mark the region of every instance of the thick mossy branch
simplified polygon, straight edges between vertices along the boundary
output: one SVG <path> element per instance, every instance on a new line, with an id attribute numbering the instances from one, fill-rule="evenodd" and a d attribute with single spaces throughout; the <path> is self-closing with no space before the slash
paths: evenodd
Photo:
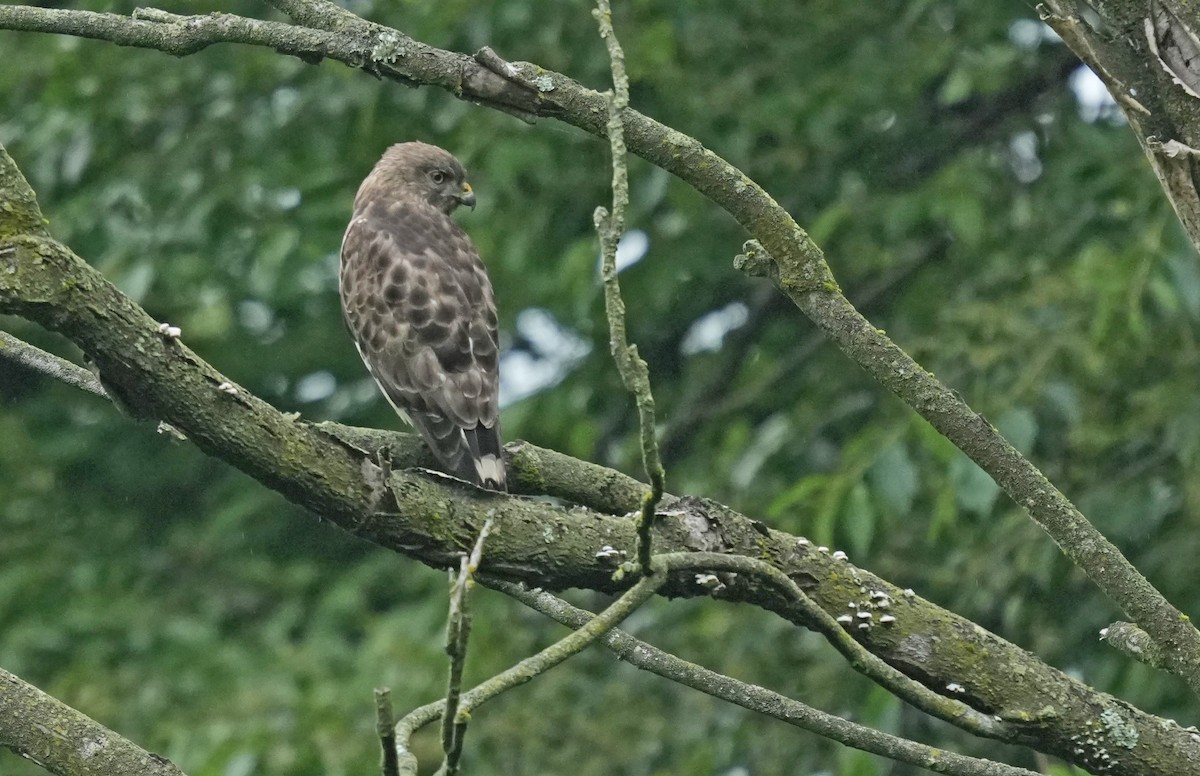
<path id="1" fill-rule="evenodd" d="M 0 745 L 44 768 L 51 773 L 75 776 L 110 776 L 114 774 L 143 774 L 147 776 L 184 776 L 182 771 L 166 759 L 143 749 L 92 719 L 0 668 Z"/>

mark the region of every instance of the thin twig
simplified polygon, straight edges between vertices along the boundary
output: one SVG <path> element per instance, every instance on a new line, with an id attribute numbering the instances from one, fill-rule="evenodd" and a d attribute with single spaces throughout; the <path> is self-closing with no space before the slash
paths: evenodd
<path id="1" fill-rule="evenodd" d="M 705 570 L 740 573 L 755 576 L 767 582 L 786 595 L 813 620 L 824 636 L 861 672 L 916 707 L 976 734 L 1003 740 L 1014 740 L 1017 732 L 1009 725 L 972 709 L 960 701 L 940 695 L 907 677 L 868 651 L 851 637 L 834 618 L 812 601 L 795 582 L 769 563 L 753 558 L 705 552 L 664 554 L 653 557 L 653 576 L 645 577 L 612 606 L 585 627 L 600 626 L 584 642 L 581 629 L 536 656 L 529 658 L 503 674 L 480 685 L 464 696 L 463 707 L 466 711 L 491 697 L 548 669 L 612 628 L 627 615 L 628 611 L 614 618 L 612 610 L 640 589 L 647 597 L 657 590 L 670 572 Z M 576 649 L 547 664 L 545 655 L 579 636 L 581 640 Z M 639 604 L 643 599 L 630 603 L 629 612 Z M 647 580 L 656 580 L 652 586 L 646 586 Z"/>
<path id="2" fill-rule="evenodd" d="M 299 24 L 310 28 L 334 31 L 350 26 L 360 26 L 368 24 L 365 20 L 327 0 L 267 0 L 268 3 L 287 15 Z"/>
<path id="3" fill-rule="evenodd" d="M 376 708 L 376 730 L 382 748 L 381 776 L 400 776 L 396 745 L 395 721 L 389 688 L 375 689 L 374 693 Z"/>
<path id="4" fill-rule="evenodd" d="M 617 628 L 601 637 L 600 642 L 614 653 L 621 661 L 750 710 L 755 711 L 848 746 L 940 773 L 953 773 L 962 776 L 1037 776 L 1034 772 L 1022 768 L 957 754 L 875 730 L 822 711 L 763 687 L 738 680 L 684 660 L 633 637 Z M 595 615 L 572 605 L 549 593 L 502 580 L 486 580 L 485 584 L 499 590 L 567 627 L 577 629 L 587 624 Z"/>
<path id="5" fill-rule="evenodd" d="M 468 593 L 473 585 L 473 576 L 481 560 L 484 543 L 493 523 L 489 517 L 482 528 L 471 553 L 463 556 L 457 577 L 452 576 L 446 640 L 446 651 L 450 658 L 449 674 L 445 707 L 443 712 L 441 733 L 444 756 L 442 771 L 451 776 L 457 773 L 468 716 L 459 714 L 462 677 L 465 665 L 471 622 Z"/>
<path id="6" fill-rule="evenodd" d="M 468 557 L 462 556 L 459 574 L 450 573 L 451 589 L 445 648 L 450 659 L 445 706 L 441 723 L 441 735 L 444 758 L 442 769 L 448 773 L 454 773 L 461 753 L 461 740 L 457 717 L 471 621 L 467 606 L 467 591 L 470 577 Z"/>
<path id="7" fill-rule="evenodd" d="M 0 360 L 7 360 L 33 372 L 39 373 L 96 396 L 110 400 L 123 412 L 132 415 L 132 411 L 113 394 L 106 390 L 101 380 L 92 371 L 40 349 L 0 330 Z M 157 431 L 181 442 L 188 437 L 170 424 L 160 420 Z"/>
<path id="8" fill-rule="evenodd" d="M 802 612 L 806 622 L 821 634 L 856 670 L 918 709 L 980 736 L 1011 741 L 1016 735 L 1014 728 L 1003 721 L 975 710 L 961 701 L 938 693 L 910 678 L 871 652 L 851 636 L 846 627 L 859 627 L 863 622 L 854 622 L 845 627 L 807 595 L 793 580 L 772 564 L 749 556 L 706 552 L 662 554 L 654 557 L 654 562 L 672 571 L 732 572 L 755 577 L 766 582 L 783 594 Z"/>
<path id="9" fill-rule="evenodd" d="M 445 709 L 445 699 L 416 708 L 401 718 L 395 727 L 395 737 L 399 776 L 417 776 L 419 769 L 419 764 L 415 755 L 409 748 L 412 735 L 421 728 L 439 718 Z"/>
<path id="10" fill-rule="evenodd" d="M 458 717 L 468 715 L 484 703 L 502 693 L 529 681 L 577 653 L 615 626 L 656 593 L 666 581 L 665 570 L 645 576 L 607 608 L 584 626 L 574 631 L 566 637 L 461 695 Z M 400 720 L 396 728 L 397 742 L 402 776 L 416 776 L 417 761 L 408 748 L 411 737 L 415 731 L 443 715 L 446 708 L 446 700 L 442 699 L 414 710 Z"/>
<path id="11" fill-rule="evenodd" d="M 593 11 L 610 57 L 614 88 L 607 97 L 608 109 L 607 133 L 610 143 L 613 170 L 612 183 L 613 196 L 611 213 L 602 206 L 595 209 L 594 220 L 601 244 L 602 268 L 611 350 L 624 386 L 634 395 L 638 409 L 643 464 L 651 486 L 643 498 L 637 524 L 637 561 L 644 573 L 649 573 L 651 554 L 651 534 L 657 506 L 665 491 L 665 475 L 656 438 L 655 410 L 647 363 L 639 356 L 636 345 L 630 345 L 627 339 L 625 306 L 621 295 L 616 264 L 617 245 L 624 230 L 625 214 L 629 199 L 625 141 L 622 114 L 629 104 L 629 87 L 622 50 L 612 25 L 611 9 L 607 0 L 597 0 L 597 7 Z"/>
<path id="12" fill-rule="evenodd" d="M 100 397 L 109 398 L 97 377 L 85 368 L 35 347 L 5 332 L 0 331 L 0 359 L 9 361 L 31 371 L 40 373 Z"/>

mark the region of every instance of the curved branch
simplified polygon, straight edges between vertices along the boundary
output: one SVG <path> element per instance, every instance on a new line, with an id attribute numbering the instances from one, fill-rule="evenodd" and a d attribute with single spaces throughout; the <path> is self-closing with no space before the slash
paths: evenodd
<path id="1" fill-rule="evenodd" d="M 875 730 L 818 710 L 766 688 L 731 678 L 667 653 L 618 629 L 613 629 L 599 640 L 622 661 L 639 668 L 750 710 L 755 711 L 848 746 L 940 773 L 961 774 L 965 776 L 1033 776 L 1033 772 L 1017 767 L 977 759 L 935 748 Z M 484 582 L 565 626 L 576 629 L 589 623 L 595 615 L 548 593 L 505 582 Z"/>
<path id="2" fill-rule="evenodd" d="M 528 682 L 576 654 L 609 631 L 655 594 L 667 580 L 668 562 L 665 558 L 654 570 L 641 577 L 638 582 L 602 612 L 565 637 L 461 695 L 459 707 L 453 716 L 464 723 L 472 711 L 500 694 Z M 451 717 L 447 712 L 452 700 L 448 698 L 418 708 L 400 720 L 396 728 L 398 749 L 403 774 L 416 776 L 418 763 L 409 749 L 409 742 L 413 733 L 442 714 L 444 719 Z M 454 773 L 449 754 L 441 772 Z"/>

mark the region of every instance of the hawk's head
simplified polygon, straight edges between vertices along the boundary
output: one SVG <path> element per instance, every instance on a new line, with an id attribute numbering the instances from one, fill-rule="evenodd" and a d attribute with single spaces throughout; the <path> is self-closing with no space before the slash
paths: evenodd
<path id="1" fill-rule="evenodd" d="M 461 204 L 474 208 L 476 199 L 463 167 L 453 155 L 438 147 L 416 141 L 396 144 L 388 148 L 360 188 L 356 201 L 376 197 L 423 202 L 449 215 Z"/>

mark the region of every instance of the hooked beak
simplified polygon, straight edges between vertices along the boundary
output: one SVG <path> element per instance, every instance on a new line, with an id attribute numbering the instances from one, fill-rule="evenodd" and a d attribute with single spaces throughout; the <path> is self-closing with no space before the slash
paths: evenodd
<path id="1" fill-rule="evenodd" d="M 474 210 L 476 203 L 476 197 L 470 184 L 464 181 L 461 191 L 453 197 L 460 205 L 464 205 Z"/>

